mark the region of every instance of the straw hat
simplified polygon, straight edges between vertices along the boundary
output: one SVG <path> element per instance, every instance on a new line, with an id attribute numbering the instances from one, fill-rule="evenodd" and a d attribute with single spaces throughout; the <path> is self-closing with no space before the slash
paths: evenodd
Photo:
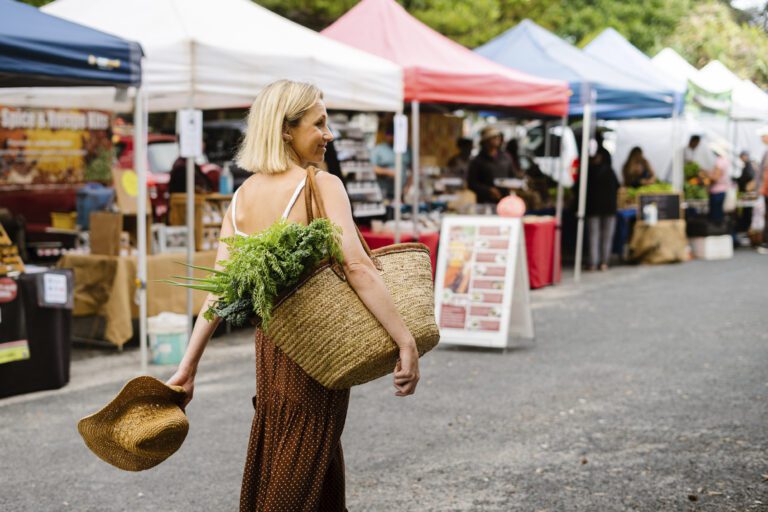
<path id="1" fill-rule="evenodd" d="M 482 142 L 490 138 L 495 137 L 501 135 L 501 132 L 496 128 L 492 126 L 487 126 L 482 129 L 480 133 L 480 138 Z"/>
<path id="2" fill-rule="evenodd" d="M 140 376 L 129 381 L 114 399 L 99 411 L 78 421 L 78 429 L 86 444 L 99 458 L 116 467 L 130 471 L 141 471 L 155 466 L 173 454 L 182 444 L 188 432 L 189 424 L 186 416 L 180 407 L 186 395 L 180 386 L 169 386 L 151 376 Z"/>
<path id="3" fill-rule="evenodd" d="M 709 148 L 717 155 L 723 157 L 728 157 L 729 149 L 726 144 L 720 141 L 715 141 L 710 143 Z"/>

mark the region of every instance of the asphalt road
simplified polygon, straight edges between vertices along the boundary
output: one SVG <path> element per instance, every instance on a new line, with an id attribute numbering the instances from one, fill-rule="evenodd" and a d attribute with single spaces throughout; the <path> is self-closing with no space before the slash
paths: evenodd
<path id="1" fill-rule="evenodd" d="M 387 377 L 354 389 L 343 439 L 347 469 L 347 498 L 350 511 L 768 511 L 768 258 L 742 249 L 733 260 L 653 267 L 620 267 L 605 273 L 585 274 L 581 285 L 567 284 L 532 292 L 536 339 L 504 353 L 498 351 L 439 348 L 422 359 L 422 379 L 416 396 L 397 399 Z M 250 398 L 255 393 L 252 334 L 243 331 L 212 341 L 199 371 L 195 398 L 187 410 L 192 428 L 182 449 L 161 465 L 144 473 L 124 473 L 100 461 L 86 449 L 76 430 L 76 421 L 104 405 L 138 369 L 138 352 L 77 350 L 70 384 L 61 390 L 0 399 L 0 509 L 4 511 L 236 511 L 252 410 Z M 168 378 L 173 368 L 151 367 L 151 373 Z"/>

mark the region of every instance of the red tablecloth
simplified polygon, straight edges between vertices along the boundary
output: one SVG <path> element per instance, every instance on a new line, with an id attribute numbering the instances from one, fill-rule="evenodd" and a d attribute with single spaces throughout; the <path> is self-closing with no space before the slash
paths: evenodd
<path id="1" fill-rule="evenodd" d="M 550 219 L 524 222 L 525 241 L 529 275 L 530 287 L 534 289 L 553 284 L 553 269 L 554 255 L 553 251 L 555 240 L 555 219 Z M 376 249 L 394 243 L 394 235 L 390 233 L 374 233 L 365 229 L 360 229 L 363 236 L 371 249 Z M 430 250 L 430 254 L 434 275 L 436 267 L 437 252 L 439 241 L 439 232 L 420 235 L 417 241 L 426 245 Z M 410 234 L 402 233 L 400 242 L 414 242 L 414 237 Z M 555 278 L 559 283 L 560 275 L 560 263 L 558 258 Z"/>
<path id="2" fill-rule="evenodd" d="M 524 221 L 525 243 L 529 274 L 530 287 L 534 289 L 553 284 L 554 248 L 556 228 L 555 219 L 538 220 Z M 557 272 L 555 277 L 559 282 L 560 274 L 559 257 L 557 263 Z"/>
<path id="3" fill-rule="evenodd" d="M 389 245 L 394 244 L 394 235 L 391 233 L 375 233 L 361 227 L 361 232 L 366 242 L 372 250 Z M 420 234 L 417 241 L 427 246 L 430 252 L 430 256 L 433 270 L 433 279 L 435 274 L 437 254 L 439 239 L 439 232 Z M 412 234 L 401 233 L 401 242 L 415 242 L 414 238 Z"/>

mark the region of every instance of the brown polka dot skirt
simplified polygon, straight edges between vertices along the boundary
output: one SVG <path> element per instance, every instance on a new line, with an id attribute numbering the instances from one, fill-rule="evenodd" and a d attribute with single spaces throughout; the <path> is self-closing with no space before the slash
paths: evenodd
<path id="1" fill-rule="evenodd" d="M 350 390 L 330 390 L 321 386 L 285 355 L 261 330 L 256 331 L 256 395 L 252 398 L 255 411 L 249 442 L 241 491 L 240 512 L 345 512 L 345 498 L 344 462 L 340 440 L 345 421 Z"/>

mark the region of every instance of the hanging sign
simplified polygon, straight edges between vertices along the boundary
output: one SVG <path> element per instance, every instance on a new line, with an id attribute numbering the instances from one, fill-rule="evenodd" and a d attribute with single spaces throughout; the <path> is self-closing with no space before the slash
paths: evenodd
<path id="1" fill-rule="evenodd" d="M 533 338 L 534 333 L 529 296 L 529 285 L 522 219 L 491 216 L 446 216 L 442 223 L 435 287 L 436 318 L 441 334 L 441 344 L 447 344 L 504 348 L 510 346 L 515 336 Z"/>
<path id="2" fill-rule="evenodd" d="M 395 153 L 403 154 L 407 152 L 408 130 L 408 119 L 406 115 L 400 114 L 396 114 L 394 117 L 394 132 L 393 149 Z"/>
<path id="3" fill-rule="evenodd" d="M 178 111 L 177 120 L 177 130 L 179 134 L 180 148 L 180 156 L 187 158 L 191 157 L 193 158 L 202 155 L 203 151 L 202 145 L 203 131 L 203 118 L 201 110 L 196 110 L 189 109 Z"/>

